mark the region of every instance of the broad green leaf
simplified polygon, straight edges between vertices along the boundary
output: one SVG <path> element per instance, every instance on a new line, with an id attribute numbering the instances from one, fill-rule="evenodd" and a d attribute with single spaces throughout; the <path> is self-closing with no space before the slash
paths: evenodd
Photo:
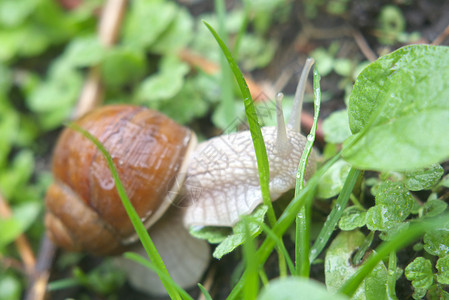
<path id="1" fill-rule="evenodd" d="M 405 178 L 405 184 L 406 188 L 412 191 L 416 191 L 428 189 L 432 188 L 433 186 L 437 184 L 444 172 L 443 168 L 439 164 L 435 164 L 430 167 L 404 172 Z"/>
<path id="2" fill-rule="evenodd" d="M 237 60 L 242 62 L 242 68 L 247 71 L 251 71 L 257 68 L 261 68 L 265 66 L 272 61 L 276 48 L 276 43 L 265 38 L 263 39 L 257 36 L 249 34 L 243 35 L 238 54 L 239 54 L 239 59 Z"/>
<path id="3" fill-rule="evenodd" d="M 414 292 L 413 297 L 415 299 L 420 299 L 424 297 L 427 291 L 433 283 L 433 277 L 432 266 L 431 261 L 422 257 L 418 257 L 406 267 L 405 271 L 405 275 L 407 279 L 411 281 L 414 288 Z"/>
<path id="4" fill-rule="evenodd" d="M 447 203 L 441 200 L 437 199 L 428 201 L 424 204 L 423 209 L 423 214 L 427 217 L 432 217 L 440 214 L 444 212 L 446 209 L 448 205 Z"/>
<path id="5" fill-rule="evenodd" d="M 69 106 L 71 107 L 76 100 L 82 85 L 82 77 L 78 72 L 70 71 L 62 73 L 60 77 L 53 77 L 39 85 L 35 90 L 33 90 L 27 100 L 28 107 L 33 111 L 38 113 L 45 112 L 55 111 L 63 107 Z"/>
<path id="6" fill-rule="evenodd" d="M 444 176 L 441 181 L 440 184 L 441 185 L 445 187 L 449 188 L 449 174 L 448 174 Z"/>
<path id="7" fill-rule="evenodd" d="M 345 181 L 351 167 L 350 165 L 343 160 L 339 160 L 331 166 L 321 178 L 318 184 L 317 193 L 317 197 L 324 199 L 330 198 L 336 196 L 340 192 L 343 187 Z"/>
<path id="8" fill-rule="evenodd" d="M 265 287 L 257 300 L 271 300 L 275 299 L 282 300 L 295 300 L 299 299 L 316 300 L 330 300 L 328 299 L 340 300 L 349 299 L 346 296 L 329 292 L 324 285 L 315 281 L 306 278 L 292 277 L 285 277 L 270 281 L 270 284 Z"/>
<path id="9" fill-rule="evenodd" d="M 175 19 L 177 12 L 177 8 L 175 3 L 163 1 L 141 0 L 136 0 L 131 3 L 131 6 L 126 18 L 123 32 L 124 38 L 124 43 L 132 47 L 145 48 L 145 49 L 157 42 L 157 40 Z"/>
<path id="10" fill-rule="evenodd" d="M 157 42 L 151 45 L 149 49 L 152 53 L 159 53 L 165 55 L 169 53 L 176 53 L 187 46 L 187 45 L 192 39 L 194 35 L 193 24 L 193 20 L 191 15 L 184 9 L 179 9 L 173 21 L 168 26 L 161 36 L 158 37 Z"/>
<path id="11" fill-rule="evenodd" d="M 442 284 L 449 285 L 449 256 L 445 256 L 443 257 L 438 259 L 437 264 L 436 262 L 436 267 L 438 271 L 437 277 L 437 281 Z"/>
<path id="12" fill-rule="evenodd" d="M 102 78 L 107 86 L 112 89 L 117 89 L 126 84 L 138 81 L 144 75 L 146 64 L 146 59 L 143 51 L 129 48 L 120 47 L 116 47 L 107 52 L 101 65 Z"/>
<path id="13" fill-rule="evenodd" d="M 449 299 L 449 293 L 444 290 L 444 286 L 440 284 L 433 284 L 429 289 L 427 295 L 428 299 Z"/>
<path id="14" fill-rule="evenodd" d="M 365 237 L 360 231 L 348 231 L 339 233 L 337 237 L 333 241 L 326 252 L 325 263 L 325 280 L 327 288 L 331 292 L 336 292 L 343 284 L 352 275 L 357 271 L 358 267 L 351 263 L 351 259 L 354 252 L 363 244 Z M 379 263 L 370 275 L 366 277 L 351 299 L 385 299 L 386 295 L 386 289 L 387 271 L 383 263 Z M 373 294 L 377 297 L 372 297 Z"/>
<path id="15" fill-rule="evenodd" d="M 329 117 L 325 119 L 322 125 L 325 140 L 329 143 L 342 143 L 351 135 L 351 131 L 349 127 L 348 114 L 347 110 L 341 110 L 332 113 Z"/>
<path id="16" fill-rule="evenodd" d="M 232 229 L 227 227 L 213 227 L 209 226 L 203 227 L 198 227 L 194 226 L 189 229 L 190 234 L 195 237 L 199 239 L 204 239 L 213 244 L 217 244 L 223 241 L 228 236 L 232 234 Z"/>
<path id="17" fill-rule="evenodd" d="M 22 289 L 20 280 L 11 274 L 5 272 L 2 274 L 0 274 L 0 300 L 17 300 L 21 299 L 21 293 Z"/>
<path id="18" fill-rule="evenodd" d="M 162 59 L 159 72 L 146 78 L 142 83 L 139 89 L 138 94 L 139 103 L 144 103 L 150 106 L 152 101 L 159 101 L 168 99 L 174 97 L 182 88 L 184 81 L 184 76 L 188 73 L 189 68 L 186 64 L 181 62 L 175 56 L 167 56 Z"/>
<path id="19" fill-rule="evenodd" d="M 382 182 L 376 189 L 375 205 L 368 210 L 367 215 L 367 227 L 371 230 L 387 231 L 399 223 L 405 220 L 411 212 L 414 206 L 414 200 L 412 196 L 402 183 L 393 182 L 388 180 L 389 181 Z"/>
<path id="20" fill-rule="evenodd" d="M 0 219 L 0 250 L 5 246 L 15 240 L 23 231 L 22 232 L 22 227 L 20 223 L 17 219 L 12 217 L 13 218 L 4 219 Z"/>
<path id="21" fill-rule="evenodd" d="M 353 230 L 357 228 L 363 227 L 366 223 L 366 210 L 357 206 L 352 206 L 345 209 L 341 218 L 339 222 L 339 227 L 341 230 L 348 231 Z"/>
<path id="22" fill-rule="evenodd" d="M 343 157 L 354 166 L 362 169 L 383 170 L 407 170 L 420 168 L 443 161 L 449 157 L 449 139 L 443 138 L 449 130 L 449 47 L 437 46 L 414 45 L 404 47 L 388 55 L 382 57 L 364 69 L 358 77 L 351 95 L 348 108 L 350 128 L 354 135 L 344 143 Z M 361 130 L 368 124 L 372 126 L 365 132 Z M 365 134 L 359 138 L 360 133 Z"/>
<path id="23" fill-rule="evenodd" d="M 41 211 L 42 206 L 41 203 L 37 202 L 29 202 L 21 204 L 20 204 L 13 207 L 13 215 L 16 220 L 18 220 L 21 226 L 22 230 L 23 231 L 27 230 L 36 220 L 39 215 Z"/>
<path id="24" fill-rule="evenodd" d="M 263 223 L 268 207 L 264 205 L 261 205 L 252 213 L 248 219 L 249 221 L 248 228 L 246 229 L 244 220 L 238 222 L 233 228 L 233 233 L 225 238 L 216 248 L 212 256 L 220 260 L 224 255 L 229 253 L 242 244 L 247 240 L 247 230 L 248 230 L 251 238 L 257 235 L 261 232 L 261 228 L 256 224 L 251 222 L 251 218 L 255 218 L 258 222 Z"/>
<path id="25" fill-rule="evenodd" d="M 106 51 L 105 50 L 100 41 L 96 35 L 89 35 L 91 36 L 79 37 L 73 40 L 68 46 L 64 53 L 63 59 L 67 62 L 66 63 L 73 67 L 86 67 L 98 64 L 103 58 Z"/>
<path id="26" fill-rule="evenodd" d="M 11 198 L 14 194 L 18 194 L 23 192 L 23 187 L 30 178 L 33 172 L 34 168 L 34 160 L 33 153 L 29 150 L 22 150 L 14 156 L 14 159 L 8 169 L 8 172 L 4 172 L 0 173 L 0 189 L 2 193 L 7 199 Z"/>
<path id="27" fill-rule="evenodd" d="M 434 230 L 425 234 L 423 238 L 424 242 L 424 248 L 428 253 L 436 256 L 443 257 L 449 254 L 449 231 L 446 224 L 446 228 L 442 228 Z"/>
<path id="28" fill-rule="evenodd" d="M 16 26 L 22 23 L 32 12 L 36 5 L 37 0 L 23 0 L 19 1 L 11 0 L 4 0 L 0 2 L 0 24 L 6 26 L 4 27 L 9 27 Z"/>
<path id="29" fill-rule="evenodd" d="M 168 116 L 175 120 L 181 124 L 186 124 L 192 121 L 193 119 L 201 117 L 206 113 L 209 106 L 207 102 L 201 96 L 193 82 L 190 79 L 185 81 L 178 93 L 172 98 L 157 103 L 157 109 L 163 112 Z M 176 103 L 176 105 L 172 104 Z"/>

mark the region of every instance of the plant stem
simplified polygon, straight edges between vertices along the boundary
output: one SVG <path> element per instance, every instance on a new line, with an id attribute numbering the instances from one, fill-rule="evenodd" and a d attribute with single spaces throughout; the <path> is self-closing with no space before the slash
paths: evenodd
<path id="1" fill-rule="evenodd" d="M 391 251 L 389 257 L 388 273 L 387 282 L 387 294 L 390 300 L 391 299 L 397 299 L 395 288 L 396 281 L 397 277 L 396 275 L 397 269 L 397 260 L 396 251 Z"/>

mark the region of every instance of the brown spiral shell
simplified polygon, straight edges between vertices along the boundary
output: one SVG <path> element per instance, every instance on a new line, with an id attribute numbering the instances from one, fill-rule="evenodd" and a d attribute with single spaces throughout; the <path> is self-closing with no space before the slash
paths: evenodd
<path id="1" fill-rule="evenodd" d="M 98 108 L 75 122 L 100 140 L 112 157 L 129 199 L 144 223 L 148 227 L 158 219 L 173 201 L 179 188 L 183 181 L 189 153 L 195 147 L 196 139 L 193 133 L 188 129 L 179 125 L 161 113 L 145 108 L 128 105 L 115 105 Z M 104 158 L 95 145 L 81 134 L 68 128 L 63 131 L 54 150 L 52 165 L 54 182 L 47 191 L 46 200 L 47 211 L 45 221 L 51 239 L 59 245 L 70 250 L 91 252 L 97 254 L 110 254 L 119 252 L 123 247 L 136 239 L 134 231 L 115 188 L 115 182 Z"/>

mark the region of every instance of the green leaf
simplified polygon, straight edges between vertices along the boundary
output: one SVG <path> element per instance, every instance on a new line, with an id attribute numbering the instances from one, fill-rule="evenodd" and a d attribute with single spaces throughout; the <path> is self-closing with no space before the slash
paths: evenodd
<path id="1" fill-rule="evenodd" d="M 387 231 L 399 223 L 405 220 L 413 209 L 414 203 L 413 197 L 402 183 L 393 182 L 388 180 L 379 185 L 376 190 L 376 195 L 375 199 L 376 205 L 370 208 L 367 213 L 367 227 L 371 230 Z"/>
<path id="2" fill-rule="evenodd" d="M 22 289 L 21 285 L 20 280 L 11 274 L 5 272 L 1 274 L 0 275 L 0 300 L 17 300 L 21 299 L 21 293 Z"/>
<path id="3" fill-rule="evenodd" d="M 350 135 L 351 137 L 351 131 L 349 127 L 348 114 L 347 110 L 341 110 L 332 113 L 329 117 L 324 120 L 322 127 L 324 135 L 326 142 L 331 143 L 336 143 L 336 144 L 344 142 Z"/>
<path id="4" fill-rule="evenodd" d="M 441 257 L 446 256 L 449 252 L 449 232 L 447 228 L 447 223 L 445 228 L 440 228 L 432 231 L 425 234 L 423 239 L 424 243 L 424 248 L 429 254 Z"/>
<path id="5" fill-rule="evenodd" d="M 343 160 L 339 160 L 329 168 L 318 183 L 317 197 L 324 199 L 330 198 L 335 196 L 340 193 L 343 187 L 346 178 L 350 170 L 351 166 Z"/>
<path id="6" fill-rule="evenodd" d="M 357 206 L 352 206 L 345 209 L 341 218 L 339 222 L 339 227 L 341 230 L 348 231 L 353 230 L 357 228 L 363 227 L 366 223 L 366 214 L 367 216 L 366 210 Z"/>
<path id="7" fill-rule="evenodd" d="M 73 40 L 68 46 L 64 53 L 63 58 L 67 64 L 73 67 L 86 67 L 95 65 L 99 63 L 103 58 L 105 53 L 105 49 L 96 35 L 91 35 L 89 36 L 79 37 Z"/>
<path id="8" fill-rule="evenodd" d="M 42 204 L 38 202 L 29 202 L 21 204 L 20 204 L 13 207 L 13 215 L 16 220 L 18 220 L 22 229 L 22 232 L 28 229 L 36 220 L 40 213 L 42 208 Z"/>
<path id="9" fill-rule="evenodd" d="M 200 227 L 192 226 L 189 230 L 190 234 L 196 238 L 200 239 L 204 239 L 213 244 L 217 244 L 221 242 L 226 239 L 226 237 L 232 234 L 232 229 L 227 227 L 214 227 L 210 226 Z"/>
<path id="10" fill-rule="evenodd" d="M 197 88 L 191 80 L 184 81 L 184 83 L 178 93 L 172 98 L 157 103 L 157 109 L 161 111 L 176 121 L 181 124 L 187 124 L 196 118 L 204 116 L 209 106 L 208 104 L 201 95 L 198 91 Z M 173 105 L 174 102 L 177 105 Z M 150 106 L 152 106 L 152 102 Z"/>
<path id="11" fill-rule="evenodd" d="M 1 249 L 8 244 L 15 240 L 23 231 L 22 232 L 22 227 L 20 223 L 17 219 L 12 217 L 13 218 L 4 219 L 0 219 L 0 249 Z"/>
<path id="12" fill-rule="evenodd" d="M 349 117 L 350 127 L 355 136 L 344 142 L 343 157 L 354 166 L 362 169 L 383 170 L 407 170 L 420 168 L 443 161 L 449 157 L 449 139 L 442 138 L 449 130 L 449 47 L 437 46 L 415 45 L 404 47 L 388 55 L 382 57 L 364 69 L 358 77 L 354 86 L 349 103 Z"/>
<path id="13" fill-rule="evenodd" d="M 418 257 L 406 267 L 405 271 L 405 275 L 407 279 L 411 281 L 414 288 L 414 292 L 413 297 L 415 299 L 420 299 L 424 297 L 427 291 L 433 283 L 433 277 L 432 266 L 431 261 L 422 257 Z"/>
<path id="14" fill-rule="evenodd" d="M 132 47 L 143 48 L 147 48 L 152 45 L 155 44 L 164 31 L 168 29 L 170 24 L 174 21 L 177 14 L 177 7 L 175 3 L 163 1 L 141 0 L 132 1 L 129 12 L 127 16 L 123 30 L 124 39 L 124 43 Z"/>
<path id="15" fill-rule="evenodd" d="M 265 287 L 257 300 L 270 300 L 274 299 L 285 300 L 297 300 L 298 298 L 312 300 L 327 300 L 331 299 L 338 300 L 350 299 L 343 295 L 337 294 L 327 291 L 324 285 L 315 281 L 306 278 L 292 277 L 286 277 L 277 279 L 270 281 L 270 284 Z"/>
<path id="16" fill-rule="evenodd" d="M 184 81 L 184 77 L 190 69 L 187 64 L 180 62 L 178 58 L 174 56 L 166 56 L 161 60 L 160 70 L 157 74 L 147 77 L 142 83 L 139 89 L 137 97 L 140 104 L 145 104 L 152 106 L 150 102 L 165 100 L 175 96 L 182 88 Z"/>
<path id="17" fill-rule="evenodd" d="M 449 174 L 446 174 L 442 179 L 440 183 L 440 185 L 445 187 L 449 188 Z"/>
<path id="18" fill-rule="evenodd" d="M 33 153 L 29 150 L 22 150 L 17 154 L 15 155 L 12 163 L 8 169 L 8 172 L 4 172 L 0 173 L 0 189 L 2 193 L 7 199 L 11 198 L 14 194 L 18 194 L 22 192 L 23 187 L 27 182 L 30 178 L 33 172 L 34 168 L 34 158 Z"/>
<path id="19" fill-rule="evenodd" d="M 412 191 L 416 191 L 430 189 L 437 184 L 444 172 L 443 168 L 439 164 L 435 164 L 430 167 L 404 172 L 405 178 L 405 182 L 406 188 Z"/>
<path id="20" fill-rule="evenodd" d="M 241 61 L 243 69 L 247 71 L 251 71 L 257 68 L 261 68 L 265 66 L 272 61 L 274 55 L 276 50 L 276 43 L 265 38 L 263 39 L 257 36 L 249 34 L 244 34 L 242 38 L 238 54 L 240 55 L 238 61 Z"/>
<path id="21" fill-rule="evenodd" d="M 449 299 L 449 293 L 444 290 L 444 286 L 443 286 L 440 284 L 433 284 L 429 289 L 427 295 L 428 298 L 426 299 Z"/>
<path id="22" fill-rule="evenodd" d="M 437 199 L 428 201 L 424 204 L 423 209 L 423 214 L 427 217 L 432 217 L 440 214 L 444 212 L 446 209 L 448 205 L 447 203 L 441 200 Z"/>
<path id="23" fill-rule="evenodd" d="M 252 218 L 261 223 L 263 223 L 268 207 L 264 205 L 260 205 L 259 207 L 255 209 L 248 219 L 247 230 L 245 227 L 245 220 L 239 221 L 233 228 L 233 233 L 225 238 L 216 248 L 213 254 L 213 258 L 221 259 L 224 255 L 229 253 L 242 244 L 246 241 L 248 236 L 248 231 L 250 237 L 254 237 L 261 232 L 261 228 L 255 223 L 251 222 Z"/>
<path id="24" fill-rule="evenodd" d="M 119 88 L 126 84 L 138 81 L 144 75 L 146 64 L 146 59 L 143 51 L 121 47 L 116 47 L 108 51 L 101 65 L 102 78 L 107 86 L 110 88 Z"/>
<path id="25" fill-rule="evenodd" d="M 443 257 L 438 259 L 437 264 L 436 262 L 436 267 L 438 271 L 437 277 L 437 281 L 442 284 L 449 285 L 449 256 L 445 256 Z"/>
<path id="26" fill-rule="evenodd" d="M 193 23 L 193 19 L 191 15 L 184 9 L 179 9 L 173 21 L 168 26 L 161 36 L 158 37 L 157 42 L 150 46 L 149 51 L 155 53 L 159 53 L 165 55 L 169 53 L 176 53 L 187 46 L 192 39 L 194 34 Z"/>
<path id="27" fill-rule="evenodd" d="M 337 237 L 334 239 L 326 253 L 325 262 L 325 279 L 327 288 L 331 292 L 336 292 L 348 278 L 356 272 L 358 268 L 351 263 L 351 258 L 354 252 L 363 244 L 365 237 L 361 232 L 357 231 L 340 232 Z M 386 290 L 387 270 L 381 261 L 373 270 L 370 275 L 367 276 L 364 281 L 359 287 L 351 299 L 385 299 L 386 295 Z M 377 295 L 374 298 L 368 295 Z"/>

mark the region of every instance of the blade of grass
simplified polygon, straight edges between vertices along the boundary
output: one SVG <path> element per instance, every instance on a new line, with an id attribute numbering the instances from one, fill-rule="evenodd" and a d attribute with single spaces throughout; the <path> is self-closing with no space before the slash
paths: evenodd
<path id="1" fill-rule="evenodd" d="M 397 256 L 395 251 L 391 251 L 389 257 L 388 271 L 387 280 L 387 293 L 389 297 L 389 299 L 397 299 L 395 288 L 397 279 Z"/>
<path id="2" fill-rule="evenodd" d="M 256 253 L 255 241 L 251 236 L 249 228 L 249 221 L 247 218 L 243 218 L 245 230 L 246 240 L 243 246 L 243 256 L 245 263 L 245 272 L 248 274 L 246 282 L 243 293 L 245 299 L 251 300 L 257 298 L 259 287 L 259 276 L 258 278 L 259 268 Z"/>
<path id="3" fill-rule="evenodd" d="M 445 215 L 436 217 L 422 221 L 414 222 L 410 224 L 409 228 L 399 232 L 392 237 L 390 241 L 384 242 L 376 249 L 376 253 L 370 256 L 365 262 L 343 285 L 339 290 L 339 292 L 350 297 L 354 294 L 360 284 L 371 272 L 377 264 L 392 252 L 396 252 L 400 249 L 406 246 L 427 232 L 437 228 L 441 228 L 441 224 L 447 224 L 449 218 L 449 214 L 446 213 Z"/>
<path id="4" fill-rule="evenodd" d="M 166 274 L 160 270 L 153 264 L 152 263 L 141 256 L 135 253 L 131 252 L 127 252 L 122 255 L 126 258 L 131 260 L 142 265 L 147 268 L 157 273 L 160 278 L 164 278 L 164 280 L 169 281 L 170 281 L 173 286 L 179 293 L 182 297 L 184 299 L 193 300 L 193 298 L 183 289 Z"/>
<path id="5" fill-rule="evenodd" d="M 169 278 L 171 278 L 158 252 L 139 216 L 132 205 L 128 197 L 120 179 L 118 173 L 111 156 L 97 138 L 95 137 L 75 123 L 70 123 L 67 127 L 79 132 L 93 143 L 96 145 L 105 158 L 114 179 L 116 188 L 125 209 L 148 256 L 158 270 L 159 270 Z M 165 276 L 160 278 L 169 295 L 173 299 L 182 299 L 171 281 L 166 280 Z"/>
<path id="6" fill-rule="evenodd" d="M 198 286 L 201 291 L 203 295 L 206 300 L 213 300 L 211 296 L 204 286 L 202 284 L 198 283 Z"/>
<path id="7" fill-rule="evenodd" d="M 313 192 L 322 176 L 340 157 L 342 153 L 339 153 L 331 159 L 322 167 L 316 172 L 302 191 L 290 203 L 279 218 L 272 230 L 277 237 L 281 237 L 283 235 L 293 222 L 300 209 L 307 201 L 311 201 L 313 194 Z M 259 265 L 263 265 L 268 258 L 276 244 L 276 242 L 268 235 L 256 253 L 259 261 Z M 245 271 L 229 295 L 227 299 L 237 299 L 243 288 L 245 282 L 246 274 Z"/>
<path id="8" fill-rule="evenodd" d="M 346 179 L 342 190 L 338 197 L 335 205 L 331 212 L 328 216 L 310 252 L 310 262 L 313 262 L 318 256 L 324 248 L 333 232 L 339 220 L 343 213 L 343 211 L 347 204 L 355 184 L 361 172 L 362 171 L 352 168 L 351 168 L 349 173 Z"/>
<path id="9" fill-rule="evenodd" d="M 264 223 L 260 222 L 257 220 L 251 218 L 251 221 L 261 227 L 264 232 L 267 236 L 269 236 L 275 241 L 276 245 L 280 252 L 282 252 L 282 253 L 285 258 L 288 267 L 291 274 L 295 274 L 295 267 L 289 255 L 281 238 L 280 238 Z"/>
<path id="10" fill-rule="evenodd" d="M 207 22 L 202 21 L 212 34 L 218 43 L 236 79 L 244 99 L 245 110 L 251 135 L 254 145 L 259 174 L 259 178 L 263 202 L 268 208 L 267 214 L 270 225 L 272 226 L 276 223 L 276 219 L 273 207 L 271 202 L 269 190 L 269 170 L 268 159 L 265 145 L 261 131 L 255 107 L 248 87 L 242 73 L 236 63 L 226 45 L 217 33 Z"/>
<path id="11" fill-rule="evenodd" d="M 63 279 L 50 282 L 47 286 L 47 290 L 51 292 L 52 291 L 54 291 L 69 288 L 80 286 L 80 285 L 79 281 L 75 278 L 66 278 L 68 279 Z"/>
<path id="12" fill-rule="evenodd" d="M 225 57 L 221 56 L 220 55 L 221 76 L 220 80 L 221 94 L 221 103 L 223 111 L 222 117 L 226 118 L 225 119 L 224 124 L 226 126 L 232 123 L 236 117 L 234 105 L 233 90 L 233 85 L 231 71 Z M 217 16 L 218 20 L 218 30 L 219 34 L 222 38 L 225 44 L 227 44 L 227 36 L 225 24 L 226 13 L 225 0 L 214 0 L 215 12 Z"/>
<path id="13" fill-rule="evenodd" d="M 309 277 L 310 269 L 309 253 L 310 251 L 310 243 L 311 203 L 306 203 L 302 208 L 298 214 L 296 220 L 296 229 L 295 252 L 296 274 L 305 277 Z M 314 76 L 313 78 L 314 100 L 314 119 L 312 127 L 308 136 L 307 137 L 307 142 L 300 160 L 296 180 L 295 197 L 304 188 L 305 174 L 307 164 L 315 139 L 320 108 L 321 101 L 320 76 L 315 66 L 313 72 Z"/>

